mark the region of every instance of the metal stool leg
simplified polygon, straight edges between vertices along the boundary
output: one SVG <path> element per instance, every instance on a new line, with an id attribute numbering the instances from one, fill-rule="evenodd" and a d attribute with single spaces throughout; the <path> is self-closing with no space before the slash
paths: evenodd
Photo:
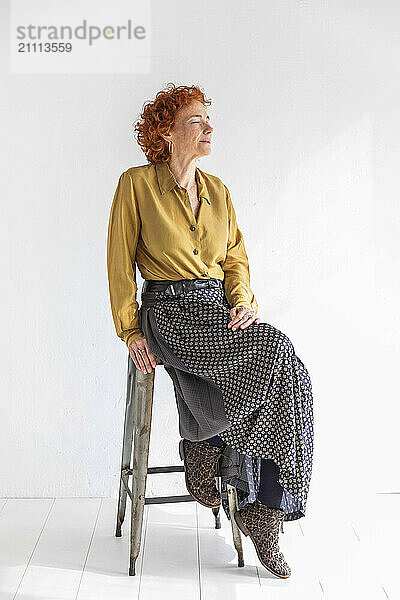
<path id="1" fill-rule="evenodd" d="M 144 374 L 140 369 L 136 369 L 136 378 L 134 407 L 135 413 L 134 440 L 132 475 L 132 502 L 131 525 L 130 564 L 129 571 L 129 575 L 135 575 L 135 565 L 140 549 L 146 485 L 148 464 L 153 398 L 155 368 L 150 373 Z"/>
<path id="2" fill-rule="evenodd" d="M 241 534 L 239 529 L 234 518 L 234 513 L 238 508 L 237 492 L 235 487 L 227 483 L 227 488 L 229 508 L 233 539 L 235 548 L 237 552 L 238 556 L 238 566 L 243 568 L 244 564 L 243 550 L 242 543 Z"/>
<path id="3" fill-rule="evenodd" d="M 122 451 L 120 484 L 119 489 L 119 496 L 117 512 L 116 537 L 121 537 L 122 534 L 121 529 L 124 521 L 126 509 L 126 503 L 130 470 L 130 465 L 132 450 L 134 413 L 133 412 L 133 399 L 136 380 L 136 368 L 130 355 L 128 352 L 127 384 L 125 413 Z"/>
<path id="4" fill-rule="evenodd" d="M 215 519 L 215 529 L 217 529 L 221 528 L 220 511 L 220 507 L 215 507 L 217 508 L 212 508 L 212 511 L 214 515 Z M 216 485 L 219 492 L 221 493 L 221 477 L 217 475 L 216 480 Z"/>

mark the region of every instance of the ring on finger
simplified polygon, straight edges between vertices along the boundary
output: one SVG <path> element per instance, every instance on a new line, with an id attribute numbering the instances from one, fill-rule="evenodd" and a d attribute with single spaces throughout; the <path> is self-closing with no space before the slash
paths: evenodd
<path id="1" fill-rule="evenodd" d="M 253 317 L 253 313 L 249 312 L 244 315 L 244 319 L 243 323 L 247 322 L 249 319 Z"/>

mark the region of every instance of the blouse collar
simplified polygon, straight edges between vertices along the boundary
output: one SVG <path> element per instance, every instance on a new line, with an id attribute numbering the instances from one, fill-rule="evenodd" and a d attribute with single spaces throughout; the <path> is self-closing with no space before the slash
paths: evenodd
<path id="1" fill-rule="evenodd" d="M 155 163 L 156 172 L 161 194 L 171 191 L 174 187 L 179 185 L 175 178 L 175 177 L 170 168 L 169 163 L 160 161 Z M 199 197 L 205 198 L 210 205 L 210 197 L 203 177 L 200 170 L 197 166 L 195 169 L 195 175 L 197 180 Z"/>

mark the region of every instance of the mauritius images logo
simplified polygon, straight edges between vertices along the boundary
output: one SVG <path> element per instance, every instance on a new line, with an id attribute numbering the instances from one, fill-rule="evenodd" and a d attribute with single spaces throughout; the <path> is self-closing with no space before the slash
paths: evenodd
<path id="1" fill-rule="evenodd" d="M 114 0 L 112 4 L 103 0 L 88 0 L 82 4 L 72 0 L 62 3 L 51 0 L 41 0 L 27 5 L 23 0 L 12 0 L 10 45 L 11 73 L 148 73 L 150 69 L 150 14 L 151 2 L 139 1 Z M 90 14 L 81 15 L 82 8 Z"/>

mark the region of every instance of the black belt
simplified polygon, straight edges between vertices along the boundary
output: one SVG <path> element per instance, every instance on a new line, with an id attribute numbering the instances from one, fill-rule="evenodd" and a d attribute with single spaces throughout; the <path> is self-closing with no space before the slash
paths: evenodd
<path id="1" fill-rule="evenodd" d="M 142 297 L 149 293 L 156 291 L 162 291 L 169 295 L 174 296 L 183 294 L 187 291 L 196 289 L 207 288 L 223 288 L 223 281 L 217 278 L 211 278 L 206 280 L 198 279 L 165 280 L 145 280 L 142 287 Z"/>

